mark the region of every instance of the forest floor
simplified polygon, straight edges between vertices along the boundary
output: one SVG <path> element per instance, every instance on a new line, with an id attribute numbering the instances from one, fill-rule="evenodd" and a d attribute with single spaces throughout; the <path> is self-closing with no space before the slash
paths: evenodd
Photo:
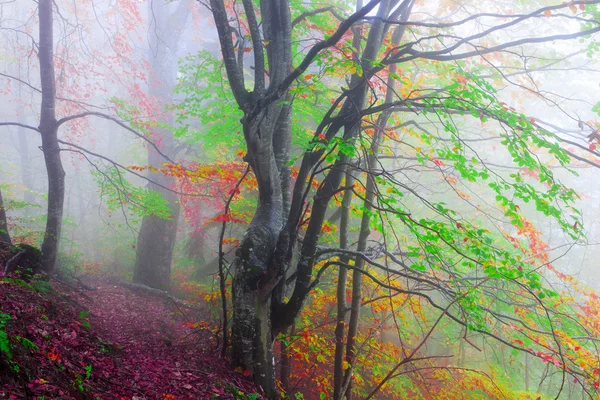
<path id="1" fill-rule="evenodd" d="M 214 334 L 201 317 L 206 314 L 167 297 L 106 282 L 94 282 L 94 290 L 77 289 L 58 283 L 34 282 L 31 286 L 17 279 L 1 278 L 0 283 L 0 399 L 128 399 L 135 400 L 166 399 L 170 400 L 191 399 L 260 399 L 259 391 L 242 373 L 232 368 L 226 359 L 221 358 L 215 342 Z"/>

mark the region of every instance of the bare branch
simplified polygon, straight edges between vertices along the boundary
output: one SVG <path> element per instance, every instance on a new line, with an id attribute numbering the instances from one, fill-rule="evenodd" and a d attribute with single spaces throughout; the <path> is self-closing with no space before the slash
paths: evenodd
<path id="1" fill-rule="evenodd" d="M 176 163 L 172 159 L 161 151 L 156 144 L 147 138 L 146 136 L 130 127 L 125 123 L 109 115 L 97 112 L 85 112 L 65 117 L 57 121 L 57 127 L 59 127 L 63 124 L 67 122 L 75 119 L 82 118 L 89 116 L 94 116 L 112 121 L 145 141 L 154 148 L 154 150 L 166 160 L 173 164 Z"/>

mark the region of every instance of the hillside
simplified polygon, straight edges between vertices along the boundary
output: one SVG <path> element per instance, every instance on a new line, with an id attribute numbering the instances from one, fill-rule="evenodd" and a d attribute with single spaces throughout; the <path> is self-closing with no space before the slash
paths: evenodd
<path id="1" fill-rule="evenodd" d="M 258 391 L 241 373 L 233 370 L 215 349 L 214 336 L 199 319 L 201 312 L 189 308 L 165 297 L 104 282 L 95 282 L 94 290 L 77 290 L 60 283 L 35 281 L 30 285 L 15 278 L 1 278 L 0 283 L 0 398 L 77 399 L 259 399 Z"/>

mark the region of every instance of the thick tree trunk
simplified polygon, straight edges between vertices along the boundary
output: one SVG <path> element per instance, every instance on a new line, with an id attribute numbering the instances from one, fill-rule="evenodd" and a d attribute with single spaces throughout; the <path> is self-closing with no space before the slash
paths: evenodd
<path id="1" fill-rule="evenodd" d="M 167 220 L 154 216 L 144 215 L 139 231 L 136 252 L 136 262 L 134 268 L 134 282 L 141 283 L 151 287 L 163 290 L 170 290 L 170 276 L 173 253 L 176 238 L 180 206 L 176 194 L 164 188 L 174 187 L 175 179 L 159 172 L 151 178 L 161 185 L 150 184 L 148 189 L 158 191 L 168 201 L 172 219 Z M 164 9 L 165 5 L 158 1 L 154 0 L 148 3 L 149 29 L 150 35 L 151 72 L 150 95 L 165 104 L 170 102 L 175 83 L 175 76 L 177 71 L 175 67 L 177 43 L 183 30 L 188 13 L 189 1 L 182 1 L 172 13 Z M 168 129 L 158 129 L 153 132 L 156 139 L 160 139 L 166 154 L 172 157 L 174 150 L 174 142 L 173 133 Z M 156 169 L 160 169 L 165 161 L 153 148 L 148 147 L 148 164 Z M 172 126 L 173 120 L 167 117 L 166 123 Z"/>
<path id="2" fill-rule="evenodd" d="M 45 272 L 52 273 L 56 263 L 62 227 L 62 223 L 65 189 L 65 175 L 60 156 L 60 149 L 57 136 L 56 103 L 56 93 L 53 51 L 53 2 L 49 0 L 40 0 L 38 5 L 39 21 L 39 56 L 42 97 L 39 127 L 42 141 L 42 147 L 48 178 L 48 203 L 46 228 L 42 248 L 42 267 Z"/>
<path id="3" fill-rule="evenodd" d="M 137 242 L 133 281 L 154 288 L 166 291 L 170 290 L 170 276 L 173 251 L 176 238 L 178 214 L 179 214 L 179 206 L 177 196 L 170 192 L 161 191 L 169 203 L 172 219 L 165 219 L 154 216 L 145 216 L 142 221 Z M 158 174 L 152 179 L 161 181 L 164 186 L 173 184 L 166 179 L 162 179 Z M 154 190 L 158 190 L 155 184 L 150 184 L 149 189 Z"/>
<path id="4" fill-rule="evenodd" d="M 0 191 L 0 243 L 11 245 L 12 243 L 11 238 L 9 232 L 6 213 L 1 190 Z"/>
<path id="5" fill-rule="evenodd" d="M 345 155 L 332 167 L 315 197 L 309 225 L 305 234 L 292 296 L 288 304 L 283 301 L 286 290 L 286 273 L 291 262 L 299 224 L 305 206 L 307 178 L 323 152 L 309 152 L 305 155 L 292 197 L 288 195 L 290 188 L 290 172 L 286 165 L 290 150 L 290 111 L 288 89 L 293 79 L 291 57 L 291 25 L 289 1 L 277 0 L 260 0 L 260 24 L 252 0 L 242 0 L 248 28 L 252 40 L 254 61 L 254 88 L 251 92 L 246 89 L 243 66 L 232 40 L 233 30 L 224 2 L 220 0 L 209 0 L 219 36 L 223 58 L 232 92 L 244 115 L 242 122 L 247 149 L 246 157 L 258 182 L 259 199 L 256 213 L 238 252 L 233 283 L 233 308 L 232 343 L 234 360 L 237 365 L 250 371 L 256 382 L 262 386 L 269 397 L 275 397 L 273 358 L 273 337 L 293 324 L 308 293 L 316 248 L 329 201 L 338 189 L 345 170 Z M 363 83 L 346 101 L 340 114 L 349 117 L 330 126 L 328 139 L 332 139 L 343 126 L 350 138 L 349 130 L 361 119 L 356 105 L 366 96 L 367 84 Z M 352 24 L 375 7 L 376 1 L 349 20 L 334 38 L 340 39 L 342 35 Z M 314 55 L 300 67 L 305 69 Z M 269 81 L 267 88 L 265 76 Z M 325 47 L 336 44 L 332 42 Z M 378 46 L 372 52 L 377 52 Z"/>
<path id="6" fill-rule="evenodd" d="M 180 208 L 176 194 L 153 183 L 149 183 L 148 188 L 159 192 L 168 201 L 172 219 L 166 219 L 155 216 L 144 216 L 141 224 L 137 242 L 133 281 L 158 289 L 166 291 L 170 290 L 170 277 L 173 251 L 176 239 L 179 210 Z M 165 187 L 174 187 L 174 178 L 158 172 L 153 174 L 152 180 Z M 149 165 L 158 168 L 162 168 L 162 158 L 154 149 L 149 149 Z M 168 139 L 171 132 L 161 129 L 162 137 Z"/>
<path id="7" fill-rule="evenodd" d="M 251 371 L 256 382 L 261 385 L 269 396 L 275 396 L 275 375 L 273 353 L 273 342 L 271 322 L 271 299 L 272 289 L 267 272 L 277 245 L 283 222 L 284 204 L 280 178 L 271 139 L 279 118 L 279 107 L 268 107 L 263 114 L 244 127 L 246 137 L 253 137 L 259 139 L 249 144 L 247 158 L 257 179 L 259 192 L 258 206 L 252 221 L 238 252 L 233 283 L 233 305 L 232 346 L 234 361 L 237 365 Z M 256 135 L 258 131 L 263 132 L 261 136 Z"/>

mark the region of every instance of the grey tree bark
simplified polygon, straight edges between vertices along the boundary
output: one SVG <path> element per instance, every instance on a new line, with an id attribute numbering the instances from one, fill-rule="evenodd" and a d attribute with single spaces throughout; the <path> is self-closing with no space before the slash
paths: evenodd
<path id="1" fill-rule="evenodd" d="M 150 190 L 158 191 L 168 201 L 172 218 L 168 220 L 155 216 L 147 215 L 143 217 L 138 236 L 133 281 L 162 290 L 170 290 L 170 276 L 173 253 L 176 237 L 180 207 L 177 195 L 166 189 L 174 186 L 175 178 L 159 173 L 150 173 L 154 182 L 147 185 Z M 176 66 L 178 42 L 184 29 L 185 23 L 189 14 L 190 1 L 182 1 L 172 13 L 166 12 L 163 2 L 153 0 L 148 3 L 151 69 L 150 96 L 160 100 L 162 104 L 167 104 L 171 101 L 177 70 Z M 164 153 L 170 157 L 174 156 L 175 142 L 173 134 L 169 129 L 160 128 L 154 130 L 155 139 L 160 138 Z M 148 145 L 148 165 L 160 169 L 165 161 L 152 147 Z M 173 120 L 170 115 L 159 122 L 173 125 Z"/>
<path id="2" fill-rule="evenodd" d="M 373 204 L 376 194 L 376 186 L 375 177 L 377 173 L 379 147 L 391 113 L 389 109 L 380 114 L 377 120 L 366 165 L 367 173 L 367 180 L 363 211 L 357 247 L 357 251 L 361 253 L 365 251 L 370 233 L 370 217 Z M 345 372 L 342 386 L 338 395 L 335 399 L 341 398 L 343 392 L 348 400 L 352 399 L 352 379 L 353 368 L 357 354 L 356 349 L 356 338 L 358 333 L 362 298 L 362 272 L 365 262 L 364 258 L 356 256 L 352 278 L 352 296 L 346 346 L 346 360 L 350 366 Z M 396 65 L 391 65 L 387 83 L 385 103 L 389 104 L 394 100 L 395 92 L 395 80 L 393 76 L 396 72 Z M 400 19 L 403 22 L 407 21 L 414 3 L 410 1 L 405 1 L 401 10 Z M 396 27 L 391 40 L 393 47 L 398 45 L 406 28 L 401 25 Z M 384 13 L 382 19 L 390 11 L 385 9 L 383 1 L 379 11 Z"/>
<path id="3" fill-rule="evenodd" d="M 1 189 L 0 192 L 0 240 L 1 244 L 6 245 L 12 245 L 12 241 L 10 235 L 8 227 L 6 212 L 3 199 Z"/>
<path id="4" fill-rule="evenodd" d="M 48 197 L 47 220 L 43 243 L 41 248 L 42 254 L 42 267 L 45 272 L 52 273 L 56 263 L 62 227 L 63 208 L 65 192 L 65 175 L 60 156 L 60 148 L 57 135 L 58 126 L 56 116 L 56 91 L 53 52 L 54 48 L 53 37 L 53 2 L 49 0 L 40 0 L 38 4 L 39 28 L 39 60 L 42 96 L 39 129 L 41 136 L 42 146 L 48 179 Z"/>
<path id="5" fill-rule="evenodd" d="M 345 329 L 346 317 L 348 310 L 348 306 L 346 300 L 346 293 L 348 270 L 344 265 L 348 263 L 350 257 L 346 254 L 339 258 L 341 262 L 339 267 L 338 280 L 336 291 L 337 308 L 335 336 L 334 375 L 334 399 L 340 398 L 342 391 L 342 387 L 344 374 L 343 365 L 344 357 Z M 341 209 L 340 234 L 340 249 L 348 249 L 349 243 L 350 208 L 353 194 L 352 189 L 346 189 L 342 202 Z M 355 180 L 349 165 L 346 174 L 345 186 L 351 188 Z"/>
<path id="6" fill-rule="evenodd" d="M 374 0 L 341 24 L 334 34 L 311 49 L 297 68 L 292 69 L 291 54 L 291 24 L 288 1 L 274 0 L 260 0 L 261 21 L 259 25 L 253 2 L 249 0 L 242 1 L 254 51 L 254 89 L 250 92 L 245 88 L 243 64 L 237 57 L 232 38 L 237 28 L 232 27 L 222 0 L 211 0 L 210 4 L 218 34 L 229 82 L 235 98 L 244 115 L 241 121 L 247 148 L 246 158 L 258 182 L 258 203 L 256 211 L 237 253 L 233 283 L 233 308 L 232 341 L 233 359 L 237 365 L 250 371 L 256 382 L 262 386 L 269 397 L 276 397 L 273 357 L 273 341 L 276 336 L 292 325 L 308 295 L 317 244 L 330 199 L 338 191 L 347 161 L 343 155 L 333 166 L 314 197 L 311 218 L 301 247 L 291 299 L 285 303 L 283 294 L 287 292 L 286 273 L 291 265 L 298 229 L 305 205 L 308 180 L 312 170 L 323 154 L 322 150 L 306 152 L 293 190 L 290 195 L 290 174 L 286 164 L 289 158 L 291 129 L 288 88 L 306 69 L 321 50 L 336 44 L 353 23 L 371 11 L 380 1 Z M 368 86 L 364 79 L 355 86 L 334 122 L 323 124 L 327 141 L 343 130 L 345 139 L 352 140 L 356 132 L 354 128 L 360 120 L 361 107 L 355 105 L 364 103 Z M 265 78 L 268 64 L 268 84 Z M 382 37 L 383 29 L 376 36 Z"/>

